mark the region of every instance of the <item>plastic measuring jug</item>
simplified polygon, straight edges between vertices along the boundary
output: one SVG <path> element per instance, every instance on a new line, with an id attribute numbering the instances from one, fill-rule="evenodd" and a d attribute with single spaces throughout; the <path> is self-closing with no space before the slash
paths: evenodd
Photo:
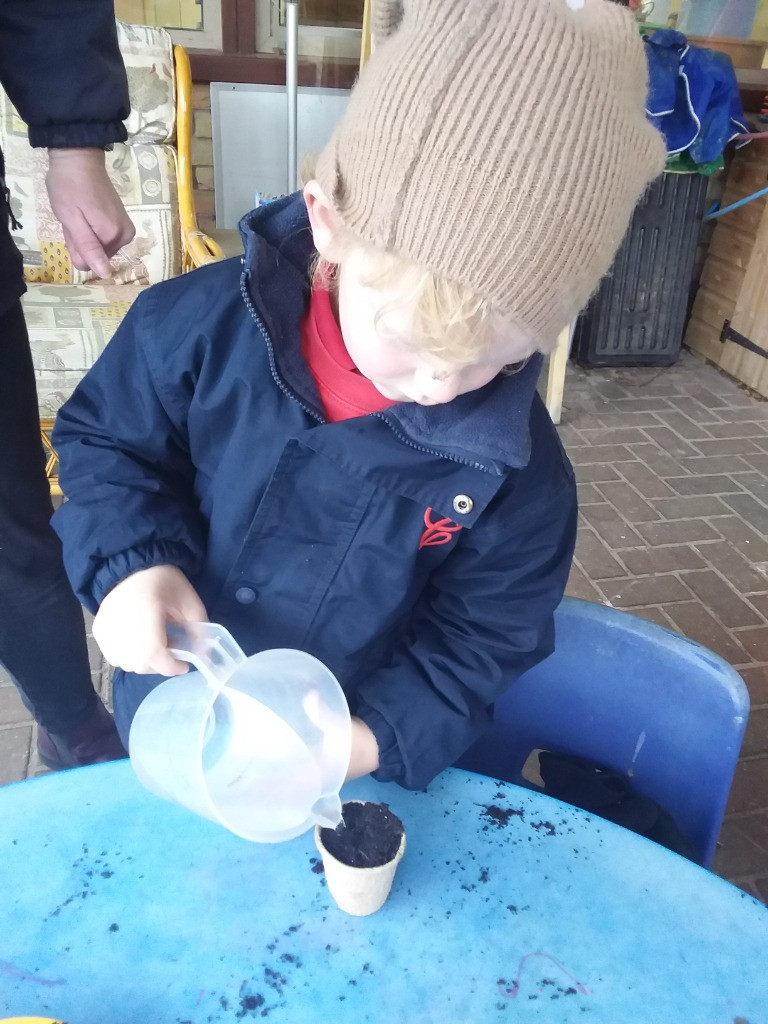
<path id="1" fill-rule="evenodd" d="M 293 838 L 317 824 L 334 828 L 341 819 L 340 789 L 346 775 L 351 751 L 351 721 L 346 699 L 334 675 L 318 660 L 302 651 L 287 649 L 266 650 L 247 658 L 225 627 L 205 622 L 167 628 L 171 653 L 198 669 L 164 681 L 146 696 L 136 712 L 129 734 L 129 755 L 136 775 L 150 791 L 214 821 L 241 837 L 258 842 L 277 842 Z"/>

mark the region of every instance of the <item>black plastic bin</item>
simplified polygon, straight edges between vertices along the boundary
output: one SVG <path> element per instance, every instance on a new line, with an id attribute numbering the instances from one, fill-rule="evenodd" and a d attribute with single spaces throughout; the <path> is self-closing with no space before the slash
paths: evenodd
<path id="1" fill-rule="evenodd" d="M 704 175 L 664 173 L 652 186 L 634 213 L 630 228 L 609 273 L 577 322 L 571 355 L 576 361 L 585 366 L 671 365 L 679 357 L 687 312 L 693 270 L 706 199 L 708 179 Z"/>

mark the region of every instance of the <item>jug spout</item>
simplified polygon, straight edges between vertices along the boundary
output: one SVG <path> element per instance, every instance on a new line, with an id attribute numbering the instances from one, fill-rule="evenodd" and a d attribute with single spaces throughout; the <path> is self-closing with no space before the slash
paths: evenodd
<path id="1" fill-rule="evenodd" d="M 342 818 L 341 802 L 338 794 L 331 794 L 320 797 L 315 803 L 311 812 L 317 824 L 322 827 L 335 828 L 341 822 Z"/>

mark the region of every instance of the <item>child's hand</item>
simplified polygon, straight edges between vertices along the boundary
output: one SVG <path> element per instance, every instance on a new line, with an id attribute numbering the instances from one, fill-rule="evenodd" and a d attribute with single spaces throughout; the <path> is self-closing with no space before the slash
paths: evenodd
<path id="1" fill-rule="evenodd" d="M 349 780 L 374 772 L 379 766 L 379 750 L 377 741 L 371 729 L 360 719 L 352 716 L 351 756 L 346 777 Z"/>
<path id="2" fill-rule="evenodd" d="M 139 571 L 127 577 L 111 590 L 104 599 L 93 623 L 93 634 L 106 660 L 112 665 L 136 673 L 156 673 L 168 676 L 186 673 L 189 665 L 174 658 L 168 651 L 166 629 L 168 623 L 204 622 L 209 620 L 204 605 L 185 575 L 176 566 L 162 565 Z"/>

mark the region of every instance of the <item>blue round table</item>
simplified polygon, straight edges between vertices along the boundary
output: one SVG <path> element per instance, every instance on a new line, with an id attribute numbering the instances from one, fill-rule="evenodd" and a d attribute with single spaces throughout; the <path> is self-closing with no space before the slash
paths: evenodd
<path id="1" fill-rule="evenodd" d="M 389 900 L 378 914 L 360 920 L 344 915 L 329 898 L 310 833 L 278 846 L 251 844 L 144 791 L 125 762 L 67 772 L 0 789 L 0 855 L 4 880 L 0 911 L 0 1010 L 3 1016 L 40 1015 L 80 1024 L 206 1024 L 258 1020 L 274 1024 L 426 1024 L 483 1024 L 490 1021 L 607 1024 L 766 1024 L 768 1020 L 768 909 L 719 878 L 640 837 L 547 797 L 453 769 L 444 773 L 427 791 L 413 793 L 365 779 L 346 785 L 342 795 L 388 802 L 406 825 L 407 847 Z"/>

